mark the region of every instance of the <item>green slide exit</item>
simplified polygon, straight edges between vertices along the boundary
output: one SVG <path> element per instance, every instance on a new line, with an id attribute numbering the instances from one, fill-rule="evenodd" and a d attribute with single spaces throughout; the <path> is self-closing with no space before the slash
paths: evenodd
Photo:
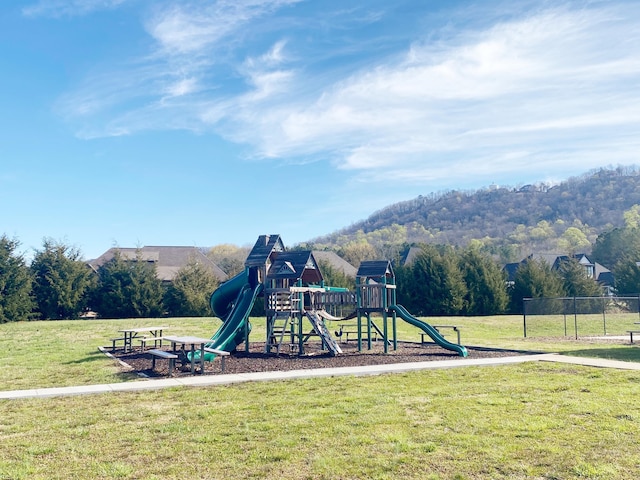
<path id="1" fill-rule="evenodd" d="M 413 316 L 401 305 L 396 305 L 391 307 L 402 319 L 414 326 L 421 329 L 438 345 L 446 349 L 457 352 L 461 357 L 467 357 L 468 355 L 467 349 L 463 346 L 449 342 L 433 327 L 427 323 L 418 319 Z"/>

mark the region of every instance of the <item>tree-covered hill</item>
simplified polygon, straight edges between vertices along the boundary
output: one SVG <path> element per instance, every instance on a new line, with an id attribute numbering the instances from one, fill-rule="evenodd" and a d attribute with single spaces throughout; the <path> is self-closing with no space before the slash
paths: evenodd
<path id="1" fill-rule="evenodd" d="M 475 244 L 506 261 L 515 261 L 521 255 L 533 252 L 588 252 L 600 233 L 625 224 L 624 213 L 640 203 L 640 170 L 636 167 L 603 168 L 553 185 L 543 183 L 508 188 L 495 186 L 475 191 L 454 191 L 427 195 L 392 205 L 374 213 L 369 218 L 334 233 L 308 242 L 316 248 L 340 249 L 352 244 L 365 241 L 379 250 L 389 249 L 391 245 L 419 243 L 461 245 Z"/>

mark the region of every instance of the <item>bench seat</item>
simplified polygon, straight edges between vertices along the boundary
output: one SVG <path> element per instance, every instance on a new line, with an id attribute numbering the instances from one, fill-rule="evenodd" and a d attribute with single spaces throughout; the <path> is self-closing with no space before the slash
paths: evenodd
<path id="1" fill-rule="evenodd" d="M 140 347 L 142 351 L 146 348 L 146 344 L 149 343 L 154 342 L 154 347 L 157 347 L 156 343 L 160 341 L 160 346 L 162 346 L 162 341 L 165 339 L 162 337 L 156 337 L 150 336 L 152 337 L 143 336 L 145 337 L 139 337 L 138 339 L 140 342 Z"/>
<path id="2" fill-rule="evenodd" d="M 169 363 L 169 375 L 172 377 L 175 369 L 175 360 L 178 359 L 178 355 L 167 351 L 155 349 L 152 349 L 145 352 L 152 355 L 152 371 L 155 367 L 156 358 L 168 359 Z"/>
<path id="3" fill-rule="evenodd" d="M 112 343 L 112 351 L 115 351 L 117 342 L 122 342 L 124 347 L 124 343 L 125 339 L 124 337 L 119 337 L 115 338 L 111 338 L 110 340 Z"/>
<path id="4" fill-rule="evenodd" d="M 225 369 L 225 357 L 229 356 L 230 354 L 229 352 L 213 348 L 207 347 L 205 347 L 204 350 L 205 352 L 212 353 L 221 357 L 221 372 L 224 373 Z"/>
<path id="5" fill-rule="evenodd" d="M 357 328 L 357 324 L 353 323 L 340 325 L 340 330 L 335 332 L 335 335 L 342 340 L 343 334 L 345 338 L 341 341 L 345 342 L 349 342 L 351 336 L 356 339 L 358 334 Z M 362 336 L 362 340 L 367 341 L 367 332 L 366 328 L 362 328 L 361 334 Z M 374 330 L 372 330 L 372 341 L 377 341 L 377 332 Z"/>

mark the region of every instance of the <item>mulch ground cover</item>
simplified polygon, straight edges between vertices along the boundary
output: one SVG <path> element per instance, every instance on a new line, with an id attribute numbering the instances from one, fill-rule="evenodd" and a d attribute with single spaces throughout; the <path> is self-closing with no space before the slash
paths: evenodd
<path id="1" fill-rule="evenodd" d="M 357 351 L 357 341 L 339 343 L 343 353 L 335 356 L 321 350 L 320 345 L 311 343 L 305 346 L 305 355 L 299 355 L 295 352 L 265 353 L 265 343 L 251 343 L 247 353 L 243 344 L 225 360 L 225 374 L 277 371 L 374 365 L 464 359 L 456 353 L 442 348 L 434 344 L 424 344 L 409 342 L 398 342 L 398 347 L 395 351 L 390 345 L 388 353 L 384 353 L 382 341 L 375 342 L 371 350 L 367 350 L 365 341 L 362 352 Z M 168 361 L 164 359 L 156 359 L 155 369 L 151 370 L 152 356 L 138 348 L 134 351 L 126 354 L 120 349 L 110 353 L 123 364 L 123 370 L 134 371 L 140 375 L 150 377 L 168 377 Z M 527 352 L 471 347 L 467 347 L 469 358 L 493 358 L 527 354 Z M 217 358 L 212 362 L 205 362 L 205 374 L 221 374 L 221 360 Z M 177 368 L 173 376 L 187 376 L 191 374 L 189 364 L 183 366 L 176 361 Z M 164 346 L 165 351 L 170 349 Z"/>

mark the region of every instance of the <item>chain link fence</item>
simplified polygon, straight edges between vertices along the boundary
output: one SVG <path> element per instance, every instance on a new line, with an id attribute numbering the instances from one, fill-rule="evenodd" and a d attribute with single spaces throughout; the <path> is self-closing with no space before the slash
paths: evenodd
<path id="1" fill-rule="evenodd" d="M 619 297 L 615 296 L 604 296 L 600 297 L 568 297 L 546 298 L 523 298 L 523 328 L 525 337 L 556 337 L 560 336 L 569 337 L 610 336 L 628 335 L 628 330 L 640 330 L 640 296 Z"/>

